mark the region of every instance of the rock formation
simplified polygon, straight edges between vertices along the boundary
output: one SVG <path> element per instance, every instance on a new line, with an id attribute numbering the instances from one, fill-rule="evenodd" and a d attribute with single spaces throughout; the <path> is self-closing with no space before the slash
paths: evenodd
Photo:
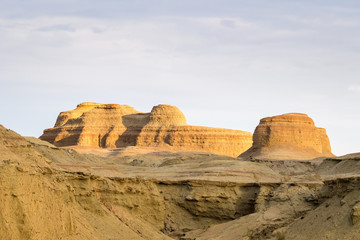
<path id="1" fill-rule="evenodd" d="M 115 186 L 116 182 L 108 179 L 94 180 L 91 190 L 87 189 L 86 173 L 82 174 L 67 174 L 52 163 L 51 159 L 44 156 L 45 152 L 54 159 L 70 158 L 75 159 L 69 152 L 73 152 L 74 156 L 79 156 L 76 152 L 68 149 L 59 149 L 55 147 L 28 142 L 25 138 L 0 125 L 0 187 L 2 191 L 0 198 L 0 239 L 65 239 L 69 240 L 92 239 L 120 239 L 135 240 L 154 239 L 169 240 L 173 239 L 158 230 L 163 226 L 157 226 L 158 219 L 164 210 L 159 201 L 154 202 L 155 199 L 163 200 L 152 182 L 140 184 L 130 180 L 129 185 Z M 117 203 L 109 205 L 109 197 L 112 192 L 118 192 L 123 189 L 133 189 L 145 198 L 134 197 L 131 192 L 128 199 L 122 198 L 121 201 L 133 208 L 132 204 L 138 204 L 137 211 L 147 205 L 146 209 L 141 214 L 147 217 L 134 217 L 134 214 L 128 211 Z M 44 149 L 40 154 L 36 148 Z M 54 157 L 59 153 L 65 157 Z M 80 188 L 84 191 L 90 190 L 88 193 L 80 192 Z M 96 189 L 101 189 L 101 193 L 95 193 Z M 108 189 L 110 185 L 112 189 Z"/>
<path id="2" fill-rule="evenodd" d="M 74 110 L 62 112 L 58 117 L 54 128 L 46 129 L 40 139 L 47 141 L 57 146 L 84 146 L 106 148 L 117 148 L 131 146 L 156 147 L 171 151 L 194 151 L 207 152 L 226 155 L 235 157 L 248 149 L 252 144 L 251 134 L 243 131 L 226 129 L 193 126 L 187 125 L 185 116 L 177 107 L 169 105 L 159 105 L 154 107 L 150 113 L 142 113 L 127 105 L 90 103 L 82 103 Z"/>
<path id="3" fill-rule="evenodd" d="M 67 148 L 59 148 L 51 144 L 32 137 L 25 138 L 0 125 L 0 187 L 2 191 L 0 195 L 0 239 L 59 239 L 76 240 L 87 239 L 92 240 L 105 239 L 142 240 L 184 240 L 195 239 L 199 240 L 218 239 L 230 240 L 247 239 L 292 239 L 296 240 L 313 239 L 357 239 L 360 234 L 360 209 L 359 205 L 360 193 L 360 157 L 358 153 L 336 158 L 317 159 L 313 161 L 240 161 L 231 157 L 205 153 L 183 152 L 159 152 L 122 156 L 111 155 L 104 157 L 91 154 L 80 154 L 75 150 Z"/>
<path id="4" fill-rule="evenodd" d="M 286 160 L 301 160 L 312 159 L 318 157 L 325 157 L 334 156 L 331 152 L 330 143 L 325 129 L 316 127 L 312 119 L 305 114 L 297 113 L 290 113 L 277 116 L 269 117 L 261 119 L 259 124 L 256 128 L 253 137 L 253 144 L 251 148 L 239 156 L 244 158 L 253 157 L 259 159 Z"/>

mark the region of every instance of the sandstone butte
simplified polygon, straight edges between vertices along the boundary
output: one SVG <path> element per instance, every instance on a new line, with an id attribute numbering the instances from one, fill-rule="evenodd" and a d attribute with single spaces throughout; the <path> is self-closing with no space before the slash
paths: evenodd
<path id="1" fill-rule="evenodd" d="M 79 146 L 105 148 L 112 149 L 130 146 L 147 147 L 155 147 L 162 150 L 175 152 L 186 151 L 193 151 L 215 153 L 235 157 L 242 153 L 251 147 L 252 143 L 252 134 L 244 131 L 227 129 L 195 126 L 191 126 L 187 124 L 185 116 L 177 107 L 169 105 L 162 105 L 154 106 L 150 113 L 142 113 L 127 105 L 91 103 L 86 102 L 78 105 L 76 109 L 68 111 L 61 112 L 58 117 L 55 126 L 49 129 L 45 129 L 43 135 L 39 138 L 58 146 Z"/>
<path id="2" fill-rule="evenodd" d="M 331 152 L 330 143 L 325 129 L 316 127 L 312 119 L 305 114 L 299 113 L 290 113 L 261 119 L 259 124 L 256 128 L 253 135 L 253 143 L 252 147 L 240 155 L 241 158 L 249 158 L 277 160 L 304 160 L 313 159 L 319 157 L 329 157 L 334 156 Z"/>

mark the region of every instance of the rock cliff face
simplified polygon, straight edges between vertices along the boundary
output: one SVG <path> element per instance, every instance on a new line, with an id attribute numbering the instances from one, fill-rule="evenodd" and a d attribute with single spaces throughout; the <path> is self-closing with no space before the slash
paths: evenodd
<path id="1" fill-rule="evenodd" d="M 90 179 L 84 174 L 70 174 L 60 170 L 44 154 L 37 151 L 35 146 L 43 147 L 48 155 L 54 156 L 55 151 L 66 157 L 71 156 L 68 149 L 57 149 L 53 146 L 38 145 L 29 142 L 21 136 L 10 130 L 6 129 L 0 124 L 0 187 L 2 191 L 0 198 L 0 239 L 66 239 L 70 240 L 93 239 L 119 239 L 119 236 L 123 236 L 127 239 L 150 240 L 154 239 L 171 240 L 159 230 L 163 226 L 157 226 L 158 216 L 162 216 L 164 205 L 154 183 L 147 181 L 140 183 L 131 180 L 123 185 L 117 185 L 116 181 L 112 182 L 107 179 L 94 177 Z M 127 204 L 130 210 L 132 204 L 142 205 L 135 210 L 146 205 L 150 206 L 141 213 L 148 220 L 143 220 L 139 217 L 134 217 L 134 213 L 126 210 L 116 202 L 118 198 L 111 200 L 114 192 L 119 193 L 124 190 L 130 193 L 128 199 L 122 198 L 123 203 Z M 135 198 L 132 192 L 136 190 Z M 122 191 L 116 187 L 121 186 Z M 75 151 L 70 151 L 77 155 Z"/>
<path id="2" fill-rule="evenodd" d="M 360 157 L 358 153 L 336 158 L 311 161 L 242 161 L 229 157 L 206 153 L 187 153 L 156 152 L 134 155 L 101 157 L 93 154 L 81 154 L 72 149 L 57 147 L 51 144 L 32 137 L 25 138 L 0 125 L 0 187 L 2 191 L 0 195 L 0 239 L 43 239 L 92 240 L 105 239 L 144 240 L 188 240 L 193 239 L 202 240 L 215 239 L 234 240 L 245 239 L 250 240 L 281 239 L 358 239 L 360 232 L 359 209 L 360 189 Z"/>
<path id="3" fill-rule="evenodd" d="M 82 103 L 74 110 L 62 112 L 58 117 L 54 128 L 46 129 L 40 139 L 47 141 L 57 146 L 85 146 L 105 148 L 117 148 L 131 146 L 156 147 L 163 148 L 170 151 L 199 151 L 227 155 L 235 157 L 248 149 L 252 143 L 252 138 L 251 133 L 237 130 L 193 126 L 187 125 L 185 116 L 177 107 L 169 105 L 159 105 L 154 107 L 150 113 L 142 113 L 127 105 L 88 103 Z"/>
<path id="4" fill-rule="evenodd" d="M 330 143 L 325 129 L 316 127 L 312 119 L 305 114 L 297 113 L 290 113 L 277 116 L 269 117 L 261 119 L 259 124 L 256 128 L 253 137 L 253 144 L 251 148 L 239 156 L 244 158 L 251 157 L 262 159 L 285 160 L 287 159 L 298 160 L 312 159 L 318 157 L 327 157 L 334 156 L 331 152 Z"/>

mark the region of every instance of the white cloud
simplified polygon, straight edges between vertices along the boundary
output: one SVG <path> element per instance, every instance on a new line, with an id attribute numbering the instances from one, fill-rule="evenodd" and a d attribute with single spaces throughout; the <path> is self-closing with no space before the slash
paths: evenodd
<path id="1" fill-rule="evenodd" d="M 183 18 L 186 20 L 193 23 L 197 23 L 201 24 L 206 27 L 213 28 L 211 29 L 222 28 L 241 29 L 245 29 L 256 28 L 258 27 L 256 23 L 255 22 L 247 21 L 243 19 L 239 18 L 217 17 L 199 17 L 197 18 L 193 17 L 189 17 L 187 18 Z"/>
<path id="2" fill-rule="evenodd" d="M 352 85 L 348 87 L 348 90 L 354 92 L 359 92 L 360 94 L 360 85 Z"/>

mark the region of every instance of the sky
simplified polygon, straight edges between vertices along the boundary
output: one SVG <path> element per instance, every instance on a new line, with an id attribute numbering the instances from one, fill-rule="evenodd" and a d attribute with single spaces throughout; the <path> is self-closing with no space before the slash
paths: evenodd
<path id="1" fill-rule="evenodd" d="M 57 0 L 0 0 L 0 124 L 26 136 L 40 136 L 45 128 L 52 128 L 60 111 L 75 109 L 80 102 L 93 102 L 127 104 L 140 111 L 149 112 L 154 105 L 169 104 L 177 106 L 185 115 L 189 124 L 194 125 L 236 129 L 253 132 L 261 118 L 292 112 L 306 113 L 312 118 L 317 126 L 326 128 L 334 154 L 341 155 L 360 151 L 360 0 L 276 0 L 272 1 L 264 0 L 244 1 L 240 0 Z"/>

